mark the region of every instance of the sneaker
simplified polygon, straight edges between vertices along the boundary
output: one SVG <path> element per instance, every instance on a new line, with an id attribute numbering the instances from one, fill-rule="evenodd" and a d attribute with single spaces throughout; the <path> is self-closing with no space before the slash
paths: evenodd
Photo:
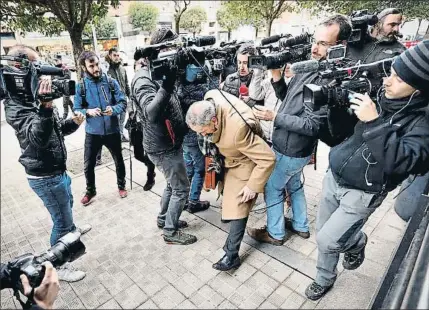
<path id="1" fill-rule="evenodd" d="M 207 201 L 189 201 L 186 206 L 186 210 L 190 213 L 192 214 L 198 212 L 206 210 L 210 207 L 210 203 Z"/>
<path id="2" fill-rule="evenodd" d="M 248 228 L 247 231 L 248 235 L 252 238 L 260 242 L 268 243 L 273 245 L 280 246 L 284 244 L 284 240 L 279 240 L 274 238 L 270 236 L 266 228 L 266 226 L 263 227 L 259 229 L 253 228 Z"/>
<path id="3" fill-rule="evenodd" d="M 180 220 L 178 222 L 178 229 L 180 229 L 188 227 L 188 225 L 186 221 Z M 158 228 L 164 228 L 165 224 L 165 222 L 162 223 L 158 222 L 157 223 Z"/>
<path id="4" fill-rule="evenodd" d="M 363 247 L 360 251 L 356 253 L 353 253 L 345 252 L 342 264 L 345 269 L 350 270 L 354 270 L 361 266 L 364 261 L 365 257 L 365 249 L 367 242 L 368 239 L 366 234 L 364 232 L 365 243 Z"/>
<path id="5" fill-rule="evenodd" d="M 317 300 L 324 296 L 332 287 L 334 285 L 326 286 L 322 286 L 316 283 L 317 282 L 313 282 L 306 288 L 305 293 L 306 297 L 311 300 Z"/>
<path id="6" fill-rule="evenodd" d="M 82 235 L 83 235 L 89 232 L 92 228 L 93 227 L 89 224 L 84 224 L 76 228 L 81 234 Z"/>
<path id="7" fill-rule="evenodd" d="M 87 192 L 81 200 L 82 205 L 85 206 L 89 205 L 94 197 L 96 196 L 96 193 L 91 193 Z"/>
<path id="8" fill-rule="evenodd" d="M 122 199 L 123 198 L 127 197 L 127 193 L 128 194 L 126 189 L 119 189 L 119 195 Z"/>
<path id="9" fill-rule="evenodd" d="M 293 227 L 292 220 L 287 218 L 285 218 L 285 228 L 291 232 L 299 236 L 304 239 L 308 239 L 310 236 L 310 232 L 306 232 L 296 231 Z"/>
<path id="10" fill-rule="evenodd" d="M 197 240 L 196 236 L 182 232 L 183 231 L 178 230 L 171 236 L 164 235 L 164 241 L 168 244 L 187 245 L 191 244 L 196 242 Z"/>
<path id="11" fill-rule="evenodd" d="M 60 280 L 68 282 L 76 282 L 81 280 L 87 275 L 83 271 L 75 269 L 70 263 L 67 263 L 62 266 L 58 268 L 57 269 L 58 276 L 59 280 Z"/>
<path id="12" fill-rule="evenodd" d="M 143 187 L 144 192 L 145 191 L 148 191 L 152 189 L 152 188 L 155 184 L 155 178 L 156 174 L 154 173 L 152 174 L 148 174 L 146 183 Z"/>

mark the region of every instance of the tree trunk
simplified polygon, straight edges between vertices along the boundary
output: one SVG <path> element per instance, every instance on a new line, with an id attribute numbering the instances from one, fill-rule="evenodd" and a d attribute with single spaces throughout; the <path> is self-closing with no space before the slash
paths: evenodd
<path id="1" fill-rule="evenodd" d="M 257 27 L 255 27 L 255 40 L 257 40 L 258 36 L 259 28 Z"/>
<path id="2" fill-rule="evenodd" d="M 180 18 L 176 18 L 178 19 L 175 19 L 175 31 L 178 35 L 180 32 Z"/>
<path id="3" fill-rule="evenodd" d="M 81 69 L 79 63 L 79 57 L 81 53 L 82 53 L 84 49 L 83 47 L 82 34 L 82 30 L 75 30 L 71 29 L 73 30 L 69 30 L 69 33 L 72 44 L 73 52 L 74 59 L 77 72 L 77 79 L 80 80 L 81 78 Z"/>
<path id="4" fill-rule="evenodd" d="M 271 29 L 273 21 L 274 20 L 268 19 L 266 22 L 266 28 L 267 36 L 268 38 L 271 34 Z"/>
<path id="5" fill-rule="evenodd" d="M 413 40 L 416 40 L 419 32 L 422 20 L 420 17 L 418 20 L 418 26 L 416 32 L 416 33 Z"/>
<path id="6" fill-rule="evenodd" d="M 230 41 L 231 35 L 231 30 L 228 29 L 228 41 Z"/>

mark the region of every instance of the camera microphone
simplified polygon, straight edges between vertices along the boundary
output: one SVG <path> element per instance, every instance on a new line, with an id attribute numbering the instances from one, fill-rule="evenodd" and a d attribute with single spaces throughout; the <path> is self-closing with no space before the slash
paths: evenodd
<path id="1" fill-rule="evenodd" d="M 262 39 L 261 41 L 261 45 L 265 45 L 269 44 L 274 43 L 280 40 L 281 36 L 277 35 L 273 35 L 275 36 L 271 36 L 267 38 Z"/>
<path id="2" fill-rule="evenodd" d="M 290 68 L 293 73 L 296 74 L 310 73 L 314 72 L 318 72 L 321 68 L 322 67 L 319 61 L 315 60 L 306 60 L 308 61 L 304 61 L 293 63 Z"/>
<path id="3" fill-rule="evenodd" d="M 199 47 L 213 45 L 216 43 L 216 37 L 212 36 L 203 36 L 196 38 L 195 45 Z"/>

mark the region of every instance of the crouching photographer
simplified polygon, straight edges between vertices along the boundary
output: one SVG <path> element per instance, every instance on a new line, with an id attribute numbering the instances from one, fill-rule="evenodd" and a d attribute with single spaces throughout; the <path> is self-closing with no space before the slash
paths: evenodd
<path id="1" fill-rule="evenodd" d="M 388 192 L 392 191 L 411 174 L 425 174 L 429 169 L 429 122 L 425 114 L 429 101 L 429 94 L 427 88 L 429 81 L 429 39 L 404 52 L 394 60 L 390 76 L 384 80 L 384 89 L 377 101 L 378 107 L 367 94 L 350 93 L 350 107 L 359 120 L 349 136 L 341 143 L 331 149 L 329 156 L 329 169 L 323 181 L 322 196 L 317 218 L 317 243 L 318 247 L 317 274 L 315 280 L 306 290 L 306 295 L 309 299 L 316 300 L 322 297 L 334 284 L 337 274 L 336 269 L 340 253 L 344 253 L 343 267 L 348 270 L 354 270 L 362 264 L 365 258 L 365 249 L 368 239 L 362 228 L 369 217 L 384 200 Z M 331 114 L 327 114 L 332 131 L 336 126 L 336 118 L 342 118 L 338 113 L 333 119 Z M 345 114 L 348 109 L 343 109 Z"/>
<path id="2" fill-rule="evenodd" d="M 168 57 L 162 58 L 161 56 L 170 53 L 176 58 L 175 44 L 170 43 L 179 37 L 171 29 L 161 28 L 154 32 L 151 39 L 150 46 L 136 52 L 134 56 L 136 63 L 136 72 L 131 84 L 131 90 L 137 113 L 143 124 L 143 144 L 149 158 L 164 175 L 167 182 L 161 201 L 161 209 L 157 221 L 158 226 L 164 230 L 164 242 L 171 244 L 189 245 L 197 241 L 196 237 L 178 230 L 187 226 L 187 222 L 178 220 L 188 198 L 189 190 L 189 183 L 183 158 L 182 143 L 187 130 L 183 109 L 177 96 L 175 89 L 177 66 L 171 63 L 172 59 Z"/>
<path id="3" fill-rule="evenodd" d="M 58 68 L 42 65 L 38 62 L 39 56 L 37 52 L 31 48 L 23 45 L 19 45 L 11 48 L 5 59 L 12 61 L 14 66 L 1 66 L 2 95 L 4 99 L 6 120 L 15 130 L 22 153 L 18 161 L 24 166 L 29 184 L 33 190 L 43 202 L 51 215 L 53 226 L 50 238 L 51 247 L 63 236 L 76 229 L 73 219 L 73 198 L 71 188 L 71 180 L 66 171 L 67 153 L 63 137 L 76 131 L 85 118 L 82 114 L 77 113 L 69 120 L 60 119 L 53 100 L 66 95 L 74 95 L 75 86 L 74 81 L 66 80 L 49 79 L 46 75 L 61 76 L 64 72 Z M 60 280 L 71 282 L 78 281 L 85 277 L 85 272 L 72 268 L 70 264 L 66 264 L 58 270 Z M 89 231 L 90 225 L 80 228 L 84 231 Z"/>
<path id="4" fill-rule="evenodd" d="M 67 234 L 58 240 L 56 244 L 41 255 L 25 254 L 15 258 L 6 264 L 1 264 L 0 270 L 1 290 L 9 288 L 13 289 L 14 295 L 24 309 L 52 309 L 55 300 L 59 291 L 59 278 L 55 267 L 59 267 L 67 262 L 73 261 L 82 256 L 85 252 L 85 245 L 80 241 L 81 233 L 78 229 Z M 21 299 L 20 292 L 24 294 L 27 298 L 26 304 Z"/>

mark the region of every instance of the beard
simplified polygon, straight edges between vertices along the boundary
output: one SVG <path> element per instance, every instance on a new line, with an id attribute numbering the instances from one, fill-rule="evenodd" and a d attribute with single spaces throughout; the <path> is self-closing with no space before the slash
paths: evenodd
<path id="1" fill-rule="evenodd" d="M 97 73 L 100 75 L 96 76 L 87 71 L 86 73 L 93 79 L 96 80 L 100 80 L 102 76 L 102 74 L 101 70 Z"/>

